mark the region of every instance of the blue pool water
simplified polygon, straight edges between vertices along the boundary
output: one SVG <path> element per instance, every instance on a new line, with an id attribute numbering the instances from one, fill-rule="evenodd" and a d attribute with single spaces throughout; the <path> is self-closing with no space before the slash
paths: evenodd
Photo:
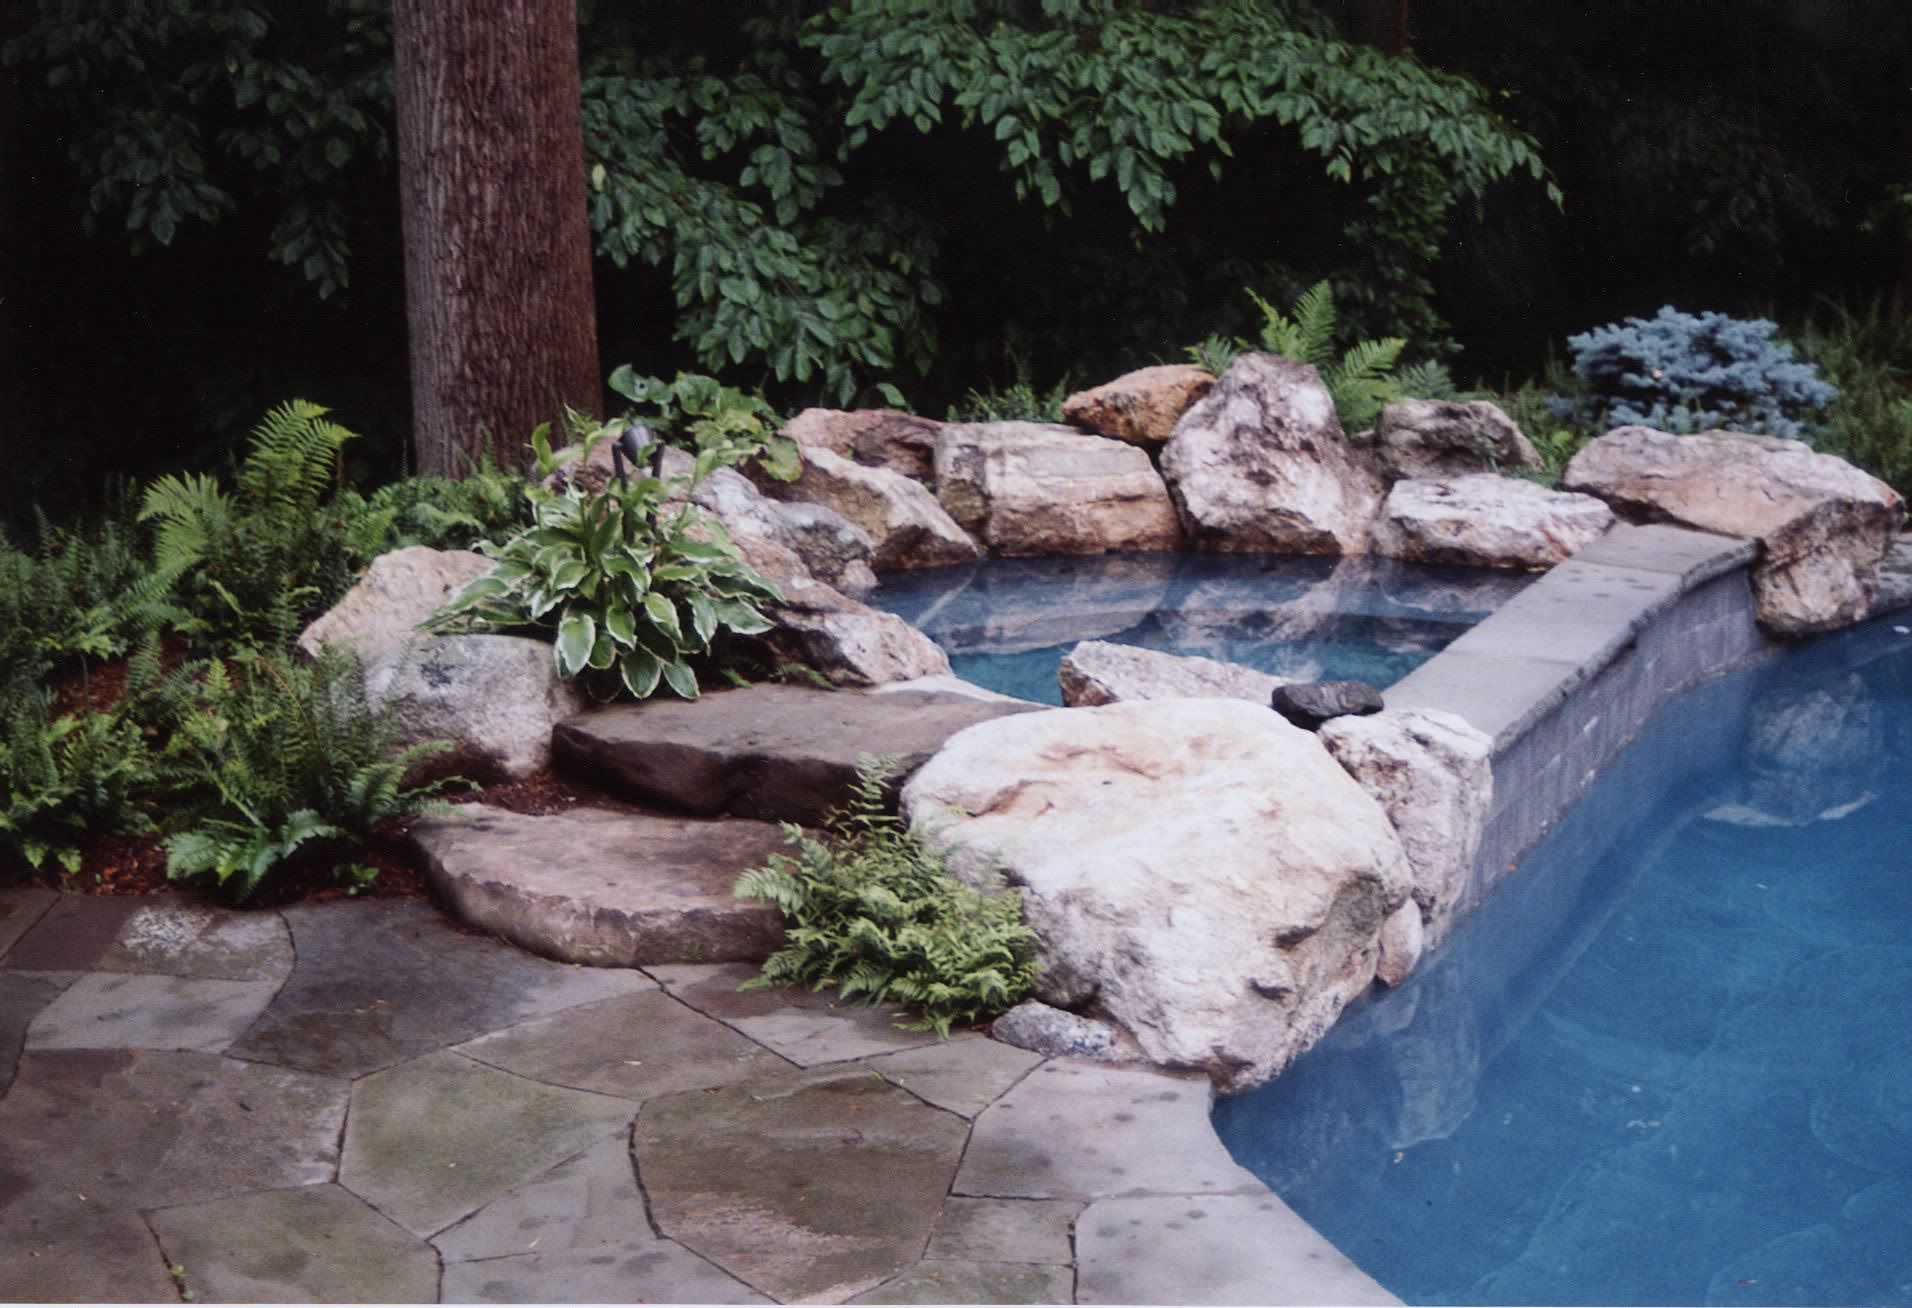
<path id="1" fill-rule="evenodd" d="M 1217 1105 L 1216 1126 L 1235 1155 L 1383 1285 L 1410 1303 L 1912 1304 L 1912 634 L 1889 618 L 1709 684 L 1670 704 L 1523 864 L 1400 990 L 1363 1002 L 1276 1083 Z"/>
<path id="2" fill-rule="evenodd" d="M 945 648 L 958 675 L 999 692 L 1050 704 L 1061 703 L 1055 675 L 1062 656 L 1082 640 L 1096 639 L 1237 662 L 1290 678 L 1354 677 L 1383 687 L 1396 681 L 1524 587 L 1531 575 L 1373 560 L 1162 553 L 1071 558 L 993 559 L 957 567 L 892 574 L 866 601 L 908 619 Z"/>

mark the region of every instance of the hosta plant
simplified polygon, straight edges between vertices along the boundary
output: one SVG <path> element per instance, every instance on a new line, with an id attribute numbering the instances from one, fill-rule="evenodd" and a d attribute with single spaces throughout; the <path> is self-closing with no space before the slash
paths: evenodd
<path id="1" fill-rule="evenodd" d="M 887 779 L 893 760 L 873 759 L 862 765 L 851 802 L 828 820 L 823 837 L 785 823 L 785 835 L 796 854 L 771 856 L 766 866 L 743 874 L 736 886 L 736 896 L 773 903 L 786 917 L 786 941 L 747 988 L 793 985 L 835 989 L 842 997 L 869 1003 L 896 1001 L 912 1014 L 901 1025 L 946 1035 L 953 1023 L 979 1021 L 1007 1009 L 1029 993 L 1036 977 L 1035 934 L 1022 920 L 1019 892 L 1007 888 L 993 892 L 976 889 L 949 872 L 945 854 L 919 839 L 888 807 Z"/>
<path id="2" fill-rule="evenodd" d="M 696 698 L 699 684 L 691 661 L 707 653 L 720 631 L 756 634 L 772 627 L 758 605 L 781 598 L 775 587 L 741 562 L 722 526 L 689 502 L 690 491 L 710 469 L 739 455 L 726 433 L 715 433 L 688 477 L 627 476 L 590 491 L 577 478 L 554 490 L 537 483 L 532 490 L 534 525 L 502 546 L 485 548 L 497 561 L 492 571 L 467 586 L 430 620 L 435 629 L 472 628 L 547 634 L 552 638 L 558 671 L 565 678 L 583 677 L 593 693 L 608 699 L 621 688 L 641 700 L 665 686 L 681 697 Z M 541 469 L 550 471 L 556 460 L 541 432 L 533 435 Z M 609 425 L 586 437 L 585 451 L 613 434 Z"/>

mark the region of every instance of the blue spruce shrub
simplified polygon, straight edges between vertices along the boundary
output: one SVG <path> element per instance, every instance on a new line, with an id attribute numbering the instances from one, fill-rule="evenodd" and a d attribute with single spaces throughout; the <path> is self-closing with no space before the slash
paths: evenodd
<path id="1" fill-rule="evenodd" d="M 1584 389 L 1577 416 L 1615 426 L 1639 424 L 1678 434 L 1723 428 L 1805 440 L 1808 411 L 1823 409 L 1836 397 L 1838 388 L 1820 378 L 1814 365 L 1795 360 L 1792 346 L 1773 339 L 1777 325 L 1764 319 L 1740 320 L 1719 313 L 1685 314 L 1665 305 L 1653 319 L 1629 318 L 1568 338 L 1574 370 Z"/>

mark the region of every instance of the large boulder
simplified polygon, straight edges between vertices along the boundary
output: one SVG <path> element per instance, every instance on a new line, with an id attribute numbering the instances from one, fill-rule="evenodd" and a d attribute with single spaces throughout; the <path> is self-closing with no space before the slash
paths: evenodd
<path id="1" fill-rule="evenodd" d="M 1162 470 L 1192 546 L 1204 550 L 1316 554 L 1354 554 L 1366 551 L 1370 523 L 1379 508 L 1385 487 L 1369 453 L 1346 439 L 1329 394 L 1314 368 L 1273 354 L 1240 354 L 1214 388 L 1184 415 L 1162 454 Z"/>
<path id="2" fill-rule="evenodd" d="M 861 594 L 876 587 L 876 579 L 872 565 L 876 546 L 866 532 L 829 507 L 820 504 L 791 502 L 778 504 L 778 513 L 783 522 L 783 538 L 816 579 L 848 594 Z"/>
<path id="3" fill-rule="evenodd" d="M 1409 895 L 1410 881 L 1401 847 L 1383 812 L 1310 735 L 1231 699 L 1154 701 L 1030 713 L 979 724 L 957 734 L 904 786 L 902 807 L 913 828 L 953 847 L 956 870 L 976 878 L 998 872 L 1022 890 L 1025 916 L 1038 934 L 1041 969 L 1036 996 L 1047 1004 L 1115 1022 L 1158 1064 L 1204 1071 L 1225 1091 L 1265 1082 L 1326 1031 L 1345 1003 L 1374 981 L 1380 927 Z"/>
<path id="4" fill-rule="evenodd" d="M 1421 934 L 1428 949 L 1440 944 L 1451 924 L 1455 906 L 1466 889 L 1492 802 L 1492 739 L 1452 713 L 1410 709 L 1331 719 L 1319 729 L 1318 738 L 1335 760 L 1380 804 L 1399 837 L 1412 878 L 1412 897 L 1419 910 Z"/>
<path id="5" fill-rule="evenodd" d="M 1605 533 L 1616 520 L 1606 502 L 1589 495 L 1553 491 L 1527 480 L 1486 473 L 1476 473 L 1437 480 L 1402 479 L 1390 489 L 1371 539 L 1374 553 L 1414 561 L 1480 567 L 1543 569 L 1566 559 Z"/>
<path id="6" fill-rule="evenodd" d="M 305 654 L 316 657 L 322 645 L 329 643 L 349 645 L 368 658 L 397 649 L 417 636 L 416 626 L 467 584 L 489 573 L 493 561 L 472 551 L 446 551 L 416 545 L 375 557 L 365 573 L 335 606 L 308 625 L 296 643 Z"/>
<path id="7" fill-rule="evenodd" d="M 458 775 L 483 783 L 522 779 L 548 766 L 553 726 L 581 711 L 587 701 L 575 687 L 558 676 L 551 644 L 521 636 L 470 634 L 418 639 L 374 657 L 365 668 L 366 698 L 376 707 L 390 710 L 403 744 L 439 739 L 451 742 L 451 751 L 425 759 L 415 776 Z"/>
<path id="8" fill-rule="evenodd" d="M 1516 423 L 1495 404 L 1484 400 L 1466 402 L 1408 399 L 1385 406 L 1375 428 L 1375 444 L 1383 473 L 1391 479 L 1435 480 L 1500 469 L 1541 467 L 1542 459 Z"/>
<path id="9" fill-rule="evenodd" d="M 1265 706 L 1282 679 L 1240 664 L 1195 656 L 1186 656 L 1104 641 L 1084 640 L 1064 657 L 1057 672 L 1063 703 L 1074 708 L 1114 703 L 1177 698 L 1225 698 L 1246 700 Z"/>
<path id="10" fill-rule="evenodd" d="M 1565 486 L 1602 497 L 1624 515 L 1641 521 L 1663 521 L 1719 534 L 1757 539 L 1762 552 L 1752 574 L 1758 621 L 1768 630 L 1784 637 L 1834 630 L 1862 618 L 1878 585 L 1880 564 L 1905 514 L 1902 499 L 1890 487 L 1838 458 L 1815 452 L 1801 442 L 1721 430 L 1682 437 L 1636 425 L 1612 430 L 1583 448 L 1566 467 Z"/>
<path id="11" fill-rule="evenodd" d="M 794 440 L 804 451 L 825 450 L 864 465 L 892 470 L 928 484 L 934 477 L 934 448 L 943 422 L 888 409 L 844 411 L 812 408 L 803 410 L 783 428 L 782 434 Z"/>
<path id="12" fill-rule="evenodd" d="M 864 466 L 822 447 L 804 450 L 802 473 L 797 481 L 770 490 L 781 498 L 792 497 L 826 507 L 867 535 L 872 544 L 870 563 L 877 569 L 910 569 L 966 562 L 982 556 L 976 541 L 951 519 L 936 498 L 917 480 L 888 468 Z"/>
<path id="13" fill-rule="evenodd" d="M 1144 450 L 1065 427 L 1023 422 L 949 424 L 938 437 L 935 460 L 937 494 L 950 516 L 994 553 L 1006 555 L 1093 554 L 1116 550 L 1163 550 L 1177 548 L 1182 538 L 1167 490 Z"/>
<path id="14" fill-rule="evenodd" d="M 1159 446 L 1168 440 L 1183 413 L 1213 387 L 1215 378 L 1203 369 L 1189 365 L 1162 365 L 1135 370 L 1100 386 L 1070 396 L 1063 402 L 1062 415 L 1068 422 L 1101 435 L 1144 446 Z"/>

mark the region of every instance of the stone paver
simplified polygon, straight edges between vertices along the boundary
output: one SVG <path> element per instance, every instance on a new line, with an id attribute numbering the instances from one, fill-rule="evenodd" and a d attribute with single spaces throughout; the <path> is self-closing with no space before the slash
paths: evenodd
<path id="1" fill-rule="evenodd" d="M 103 1303 L 174 1302 L 178 1296 L 159 1246 L 141 1215 L 133 1209 L 79 1201 L 70 1194 L 44 1200 L 36 1194 L 32 1205 L 0 1205 L 0 1302 L 15 1304 L 68 1301 Z M 14 1181 L 0 1163 L 0 1196 Z"/>
<path id="2" fill-rule="evenodd" d="M 44 910 L 14 941 L 5 959 L 7 967 L 24 970 L 55 971 L 90 971 L 115 941 L 128 920 L 139 911 L 141 901 L 134 897 L 102 896 L 63 896 Z"/>
<path id="3" fill-rule="evenodd" d="M 630 1247 L 548 1255 L 540 1253 L 447 1265 L 442 1279 L 443 1303 L 603 1303 L 756 1304 L 773 1302 L 680 1247 L 662 1240 Z"/>
<path id="4" fill-rule="evenodd" d="M 0 960 L 3 960 L 16 941 L 61 899 L 55 892 L 34 886 L 0 886 Z"/>
<path id="5" fill-rule="evenodd" d="M 1040 1198 L 1079 1198 L 1152 1193 L 1236 1193 L 1262 1190 L 1260 1182 L 1231 1159 L 1209 1124 L 1210 1087 L 1205 1079 L 1178 1077 L 1150 1070 L 1057 1059 L 1038 1068 L 978 1117 L 953 1191 L 961 1195 Z"/>
<path id="6" fill-rule="evenodd" d="M 269 1007 L 231 1052 L 241 1057 L 348 1076 L 360 1075 L 533 1017 L 651 987 L 651 981 L 630 970 L 584 968 L 535 958 L 497 940 L 448 930 L 437 909 L 422 900 L 372 900 L 342 914 L 327 904 L 305 904 L 285 910 L 299 958 L 290 978 Z"/>
<path id="7" fill-rule="evenodd" d="M 556 763 L 616 794 L 698 816 L 727 813 L 743 817 L 815 824 L 849 799 L 859 760 L 870 755 L 896 756 L 898 784 L 956 732 L 975 723 L 1033 707 L 1012 702 L 980 701 L 961 695 L 899 693 L 880 696 L 807 687 L 762 684 L 710 694 L 691 702 L 662 698 L 595 709 L 559 724 L 552 736 Z"/>
<path id="8" fill-rule="evenodd" d="M 93 972 L 81 975 L 40 1012 L 26 1033 L 26 1049 L 175 1049 L 219 1052 L 232 1044 L 259 1016 L 279 988 L 275 981 L 236 981 L 170 976 L 151 976 Z"/>
<path id="9" fill-rule="evenodd" d="M 334 1183 L 161 1209 L 148 1218 L 169 1263 L 181 1269 L 180 1284 L 193 1298 L 203 1302 L 321 1302 L 428 1303 L 438 1300 L 438 1264 L 431 1248 Z"/>
<path id="10" fill-rule="evenodd" d="M 142 897 L 105 950 L 89 965 L 91 970 L 224 980 L 284 982 L 294 963 L 291 935 L 278 912 L 226 909 L 200 903 L 178 893 Z"/>
<path id="11" fill-rule="evenodd" d="M 672 962 L 762 961 L 783 939 L 781 916 L 771 904 L 737 900 L 732 892 L 739 875 L 787 848 L 776 824 L 739 819 L 684 818 L 581 807 L 546 816 L 529 816 L 477 803 L 413 824 L 412 838 L 426 856 L 428 875 L 464 919 L 548 957 L 597 965 L 620 966 Z"/>
<path id="12" fill-rule="evenodd" d="M 598 1138 L 584 1150 L 497 1199 L 435 1236 L 432 1241 L 447 1263 L 494 1259 L 532 1253 L 549 1255 L 655 1241 L 637 1184 L 627 1131 Z"/>
<path id="13" fill-rule="evenodd" d="M 1038 1055 L 974 1035 L 958 1035 L 945 1042 L 867 1059 L 865 1064 L 931 1104 L 966 1118 L 974 1118 L 1043 1060 Z"/>
<path id="14" fill-rule="evenodd" d="M 0 1096 L 11 1083 L 29 1026 L 42 1010 L 77 977 L 72 973 L 21 973 L 0 971 Z"/>
<path id="15" fill-rule="evenodd" d="M 85 1195 L 81 1203 L 139 1209 L 222 1198 L 246 1192 L 314 1184 L 333 1179 L 348 1087 L 339 1080 L 197 1052 L 108 1051 L 33 1051 L 22 1056 L 15 1082 L 0 1106 L 0 1178 L 0 1216 L 30 1207 L 40 1198 Z"/>
<path id="16" fill-rule="evenodd" d="M 665 965 L 647 969 L 670 994 L 700 1012 L 717 1019 L 802 1067 L 813 1066 L 935 1044 L 937 1035 L 897 1027 L 895 1009 L 836 1000 L 832 992 L 794 988 L 739 991 L 737 986 L 759 974 L 756 968 L 744 965 Z"/>
<path id="17" fill-rule="evenodd" d="M 1103 1199 L 1089 1206 L 1077 1223 L 1078 1303 L 1249 1305 L 1387 1305 L 1401 1302 L 1360 1270 L 1272 1194 L 1254 1196 L 1206 1196 Z"/>
<path id="18" fill-rule="evenodd" d="M 938 1304 L 961 1303 L 1022 1304 L 1065 1304 L 1073 1302 L 1074 1276 L 1071 1267 L 999 1262 L 925 1260 L 904 1274 L 878 1288 L 855 1297 L 848 1302 L 863 1304 Z"/>
<path id="19" fill-rule="evenodd" d="M 834 1302 L 891 1280 L 919 1258 L 961 1155 L 965 1130 L 960 1119 L 922 1103 L 862 1066 L 804 1070 L 713 1092 L 693 1092 L 652 1101 L 639 1113 L 632 1137 L 640 1174 L 658 1230 L 776 1299 Z"/>
<path id="20" fill-rule="evenodd" d="M 682 1091 L 730 1084 L 789 1069 L 788 1062 L 715 1020 L 662 993 L 650 991 L 583 1006 L 521 1024 L 456 1047 L 458 1051 L 487 1064 L 539 1081 L 640 1101 Z"/>
<path id="21" fill-rule="evenodd" d="M 1069 1265 L 1073 1263 L 1072 1236 L 1075 1221 L 1086 1205 L 1076 1200 L 1011 1200 L 952 1196 L 946 1201 L 925 1255 L 931 1260 L 1018 1262 Z"/>
<path id="22" fill-rule="evenodd" d="M 551 1086 L 486 1067 L 449 1051 L 439 1051 L 364 1078 L 354 1088 L 338 1179 L 349 1189 L 412 1232 L 427 1236 L 466 1216 L 602 1138 L 621 1131 L 635 1108 L 629 1101 Z"/>

